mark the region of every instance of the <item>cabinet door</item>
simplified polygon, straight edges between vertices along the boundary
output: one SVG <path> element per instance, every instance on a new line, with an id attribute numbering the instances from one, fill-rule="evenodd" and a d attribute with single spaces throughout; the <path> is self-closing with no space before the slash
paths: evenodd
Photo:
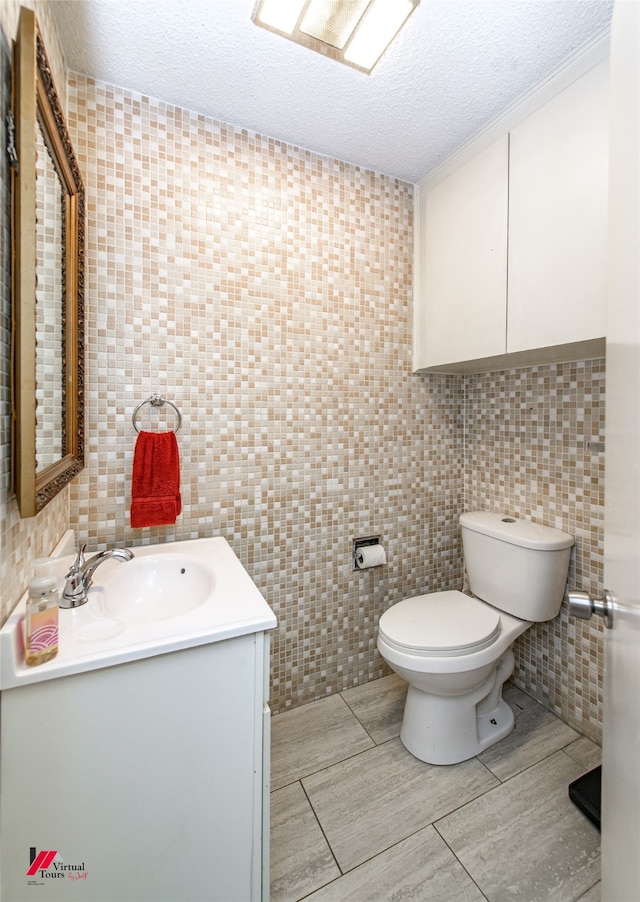
<path id="1" fill-rule="evenodd" d="M 200 899 L 210 902 L 247 902 L 261 899 L 260 851 L 262 780 L 262 635 L 239 637 L 3 691 L 2 696 L 0 826 L 2 830 L 0 899 L 29 899 L 33 902 L 128 900 L 151 902 Z M 27 878 L 29 849 L 57 850 L 66 864 L 81 863 L 85 877 L 75 886 L 63 872 L 61 879 Z M 48 877 L 56 877 L 57 868 L 51 867 Z"/>
<path id="2" fill-rule="evenodd" d="M 608 65 L 605 61 L 594 68 L 512 130 L 510 140 L 508 321 L 507 350 L 512 352 L 598 338 L 605 336 L 605 273 L 608 189 Z"/>
<path id="3" fill-rule="evenodd" d="M 418 255 L 419 285 L 418 309 L 416 318 L 414 362 L 416 369 L 504 354 L 506 339 L 506 284 L 508 185 L 508 138 L 504 136 L 429 191 L 421 200 Z"/>

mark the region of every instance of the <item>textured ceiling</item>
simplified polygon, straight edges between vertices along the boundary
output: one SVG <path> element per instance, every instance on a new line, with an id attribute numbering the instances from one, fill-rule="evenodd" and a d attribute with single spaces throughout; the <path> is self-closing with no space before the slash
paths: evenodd
<path id="1" fill-rule="evenodd" d="M 256 27 L 250 19 L 255 0 L 57 0 L 52 6 L 69 68 L 93 77 L 286 142 L 412 182 L 418 181 L 579 49 L 609 28 L 613 0 L 424 0 L 372 74 L 368 76 Z"/>

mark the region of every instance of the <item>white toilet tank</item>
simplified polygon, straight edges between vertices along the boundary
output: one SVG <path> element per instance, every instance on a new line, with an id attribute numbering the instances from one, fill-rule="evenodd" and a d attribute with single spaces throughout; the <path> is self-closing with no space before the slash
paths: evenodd
<path id="1" fill-rule="evenodd" d="M 504 515 L 482 511 L 462 514 L 460 520 L 462 531 L 463 549 L 470 589 L 473 594 L 494 607 L 523 620 L 540 622 L 554 619 L 559 613 L 566 583 L 571 549 L 575 538 L 561 530 Z"/>

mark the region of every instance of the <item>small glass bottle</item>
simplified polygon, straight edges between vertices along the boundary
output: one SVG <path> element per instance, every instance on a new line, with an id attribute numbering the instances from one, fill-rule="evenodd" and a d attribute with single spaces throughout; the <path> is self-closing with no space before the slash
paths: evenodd
<path id="1" fill-rule="evenodd" d="M 26 606 L 25 655 L 26 664 L 30 666 L 41 664 L 54 658 L 58 652 L 58 614 L 59 594 L 56 587 L 56 579 L 49 571 L 51 562 L 46 559 L 35 561 L 35 574 L 28 587 L 28 594 Z"/>

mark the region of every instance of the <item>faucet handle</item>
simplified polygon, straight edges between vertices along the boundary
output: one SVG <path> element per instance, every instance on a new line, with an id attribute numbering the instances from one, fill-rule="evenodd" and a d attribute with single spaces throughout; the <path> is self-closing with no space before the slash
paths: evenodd
<path id="1" fill-rule="evenodd" d="M 66 582 L 60 598 L 59 607 L 65 609 L 75 607 L 84 602 L 79 600 L 85 595 L 84 601 L 86 597 L 83 584 L 82 569 L 85 565 L 84 553 L 86 549 L 86 544 L 80 547 L 75 560 L 71 566 L 65 577 Z"/>
<path id="2" fill-rule="evenodd" d="M 78 573 L 82 568 L 85 564 L 85 560 L 84 553 L 86 549 L 86 544 L 83 544 L 79 549 L 75 560 L 71 567 L 66 575 L 66 578 L 70 577 Z"/>

